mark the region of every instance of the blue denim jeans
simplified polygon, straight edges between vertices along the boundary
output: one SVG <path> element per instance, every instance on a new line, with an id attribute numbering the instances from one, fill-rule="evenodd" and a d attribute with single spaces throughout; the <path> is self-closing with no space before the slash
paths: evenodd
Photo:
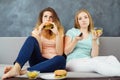
<path id="1" fill-rule="evenodd" d="M 47 58 L 42 57 L 40 50 L 40 48 L 37 40 L 35 40 L 37 39 L 31 36 L 29 36 L 26 40 L 21 49 L 17 58 L 14 63 L 16 62 L 20 64 L 21 68 L 22 68 L 24 64 L 28 61 L 29 61 L 29 63 L 30 67 L 26 69 L 29 70 L 37 70 L 41 72 L 53 72 L 54 70 L 61 69 L 65 69 L 66 64 L 66 60 L 65 56 L 56 56 L 50 59 L 45 59 Z"/>

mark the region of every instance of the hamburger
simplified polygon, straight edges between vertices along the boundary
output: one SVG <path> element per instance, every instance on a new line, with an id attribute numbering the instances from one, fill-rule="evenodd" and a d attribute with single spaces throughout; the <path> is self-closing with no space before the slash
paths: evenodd
<path id="1" fill-rule="evenodd" d="M 67 75 L 67 71 L 65 70 L 56 70 L 54 71 L 55 77 L 56 78 L 65 78 Z"/>
<path id="2" fill-rule="evenodd" d="M 50 23 L 50 22 L 47 22 L 46 24 L 45 22 L 44 29 L 53 29 L 53 24 Z"/>

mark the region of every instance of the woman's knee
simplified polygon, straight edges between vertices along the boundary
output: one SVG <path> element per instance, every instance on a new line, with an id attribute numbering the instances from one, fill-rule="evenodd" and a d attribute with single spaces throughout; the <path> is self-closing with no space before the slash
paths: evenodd
<path id="1" fill-rule="evenodd" d="M 56 56 L 53 58 L 56 62 L 66 65 L 66 60 L 64 56 Z"/>
<path id="2" fill-rule="evenodd" d="M 61 61 L 66 61 L 65 57 L 63 56 L 58 56 L 60 55 L 56 56 L 53 58 Z"/>

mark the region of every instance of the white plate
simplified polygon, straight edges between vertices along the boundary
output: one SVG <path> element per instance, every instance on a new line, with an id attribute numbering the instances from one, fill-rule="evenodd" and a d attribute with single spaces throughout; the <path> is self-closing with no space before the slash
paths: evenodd
<path id="1" fill-rule="evenodd" d="M 67 77 L 61 78 L 55 78 L 54 73 L 47 73 L 49 74 L 44 74 L 40 76 L 42 79 L 47 79 L 48 80 L 53 79 L 57 80 L 58 79 L 63 79 Z"/>

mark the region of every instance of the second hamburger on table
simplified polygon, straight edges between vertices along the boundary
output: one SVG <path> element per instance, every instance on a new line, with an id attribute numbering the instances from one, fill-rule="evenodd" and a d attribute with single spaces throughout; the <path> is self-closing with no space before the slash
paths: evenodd
<path id="1" fill-rule="evenodd" d="M 67 75 L 67 71 L 65 70 L 56 70 L 54 71 L 55 77 L 56 78 L 65 78 Z"/>

